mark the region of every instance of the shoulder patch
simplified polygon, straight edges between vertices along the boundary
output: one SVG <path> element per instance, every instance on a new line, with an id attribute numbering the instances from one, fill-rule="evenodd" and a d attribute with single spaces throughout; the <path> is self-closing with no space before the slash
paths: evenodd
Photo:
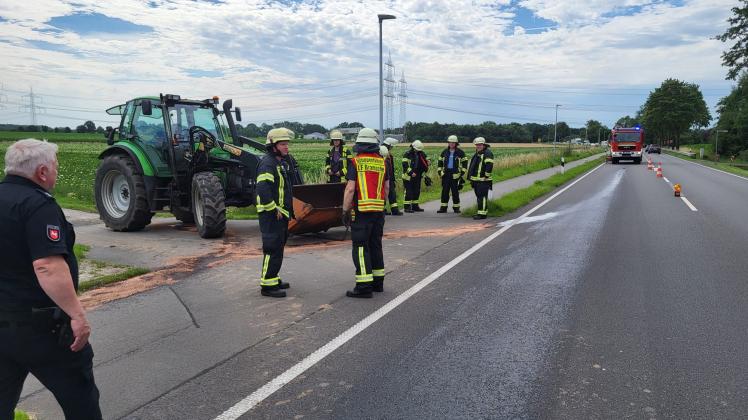
<path id="1" fill-rule="evenodd" d="M 60 228 L 59 226 L 51 225 L 47 225 L 46 233 L 49 240 L 55 242 L 59 242 L 61 238 L 61 233 Z"/>

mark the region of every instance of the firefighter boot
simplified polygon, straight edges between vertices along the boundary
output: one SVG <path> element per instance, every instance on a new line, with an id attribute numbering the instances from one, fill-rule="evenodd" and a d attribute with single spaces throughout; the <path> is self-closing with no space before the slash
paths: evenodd
<path id="1" fill-rule="evenodd" d="M 460 207 L 453 207 L 454 214 L 455 213 L 461 213 Z"/>
<path id="2" fill-rule="evenodd" d="M 411 204 L 405 204 L 404 207 L 404 212 L 407 213 L 413 213 L 414 211 Z"/>
<path id="3" fill-rule="evenodd" d="M 278 285 L 279 289 L 286 289 L 290 288 L 290 283 L 286 282 L 284 282 L 280 279 L 279 278 Z"/>
<path id="4" fill-rule="evenodd" d="M 419 204 L 413 204 L 413 211 L 416 212 L 424 212 L 425 210 L 421 208 L 420 208 Z"/>
<path id="5" fill-rule="evenodd" d="M 474 221 L 475 220 L 480 220 L 485 219 L 488 217 L 485 215 L 477 214 L 473 216 Z"/>
<path id="6" fill-rule="evenodd" d="M 372 287 L 371 283 L 357 283 L 354 289 L 346 292 L 346 296 L 350 297 L 359 298 L 372 298 L 373 296 L 372 291 Z"/>
<path id="7" fill-rule="evenodd" d="M 392 208 L 391 210 L 391 214 L 395 216 L 401 216 L 404 214 L 400 212 L 398 208 Z"/>
<path id="8" fill-rule="evenodd" d="M 447 206 L 441 206 L 437 211 L 437 213 L 446 213 L 447 211 Z"/>
<path id="9" fill-rule="evenodd" d="M 374 279 L 372 283 L 372 288 L 373 292 L 383 292 L 383 285 L 384 277 L 374 277 Z"/>
<path id="10" fill-rule="evenodd" d="M 280 290 L 280 287 L 276 285 L 277 286 L 261 286 L 261 295 L 264 296 L 277 298 L 281 298 L 286 297 L 286 292 L 282 290 Z"/>

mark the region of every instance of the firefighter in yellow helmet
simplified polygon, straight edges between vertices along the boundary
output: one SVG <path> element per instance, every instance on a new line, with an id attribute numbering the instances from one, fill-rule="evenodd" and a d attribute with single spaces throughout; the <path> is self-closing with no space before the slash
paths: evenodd
<path id="1" fill-rule="evenodd" d="M 438 174 L 441 178 L 442 182 L 441 202 L 440 207 L 437 213 L 446 213 L 449 201 L 450 193 L 452 197 L 453 211 L 460 214 L 460 199 L 459 192 L 464 182 L 463 176 L 467 171 L 467 159 L 463 150 L 459 148 L 459 141 L 456 135 L 450 135 L 448 138 L 448 147 L 442 151 L 438 161 Z"/>
<path id="2" fill-rule="evenodd" d="M 388 156 L 383 156 L 390 167 L 392 172 L 389 181 L 389 193 L 387 197 L 390 208 L 389 212 L 386 211 L 385 214 L 389 215 L 402 216 L 403 214 L 399 209 L 396 188 L 396 181 L 394 173 L 394 157 L 391 149 L 397 144 L 399 140 L 389 137 L 384 140 L 383 145 L 388 150 Z"/>
<path id="3" fill-rule="evenodd" d="M 274 128 L 267 133 L 266 148 L 267 152 L 263 157 L 258 165 L 256 195 L 258 216 L 263 245 L 263 257 L 260 281 L 261 295 L 280 298 L 286 296 L 285 289 L 290 287 L 289 283 L 280 281 L 279 272 L 282 264 L 284 249 L 288 236 L 288 223 L 293 217 L 291 168 L 288 160 L 289 152 L 289 143 L 294 135 L 293 131 L 285 128 Z"/>
<path id="4" fill-rule="evenodd" d="M 385 271 L 382 244 L 384 221 L 384 206 L 389 187 L 388 176 L 384 159 L 380 154 L 377 132 L 369 128 L 363 128 L 358 134 L 354 148 L 355 157 L 351 159 L 347 173 L 347 181 L 343 203 L 344 221 L 346 225 L 351 227 L 352 249 L 352 256 L 356 272 L 356 284 L 354 289 L 346 292 L 346 296 L 358 298 L 371 298 L 374 292 L 382 292 Z M 351 221 L 351 211 L 355 212 Z"/>
<path id="5" fill-rule="evenodd" d="M 429 162 L 423 150 L 425 148 L 420 140 L 416 140 L 412 142 L 411 147 L 403 156 L 402 161 L 402 166 L 403 170 L 402 177 L 405 190 L 404 209 L 406 213 L 420 212 L 424 211 L 419 205 L 419 200 L 421 187 L 421 183 L 428 170 Z"/>
<path id="6" fill-rule="evenodd" d="M 330 134 L 330 147 L 326 160 L 326 172 L 328 176 L 328 183 L 346 182 L 346 175 L 347 171 L 348 161 L 352 156 L 350 149 L 346 146 L 342 132 L 339 130 L 332 130 Z"/>
<path id="7" fill-rule="evenodd" d="M 487 215 L 488 195 L 492 187 L 492 179 L 491 175 L 493 166 L 493 155 L 488 145 L 483 137 L 476 137 L 473 141 L 476 151 L 469 164 L 467 174 L 476 195 L 478 210 L 472 219 L 486 219 Z"/>

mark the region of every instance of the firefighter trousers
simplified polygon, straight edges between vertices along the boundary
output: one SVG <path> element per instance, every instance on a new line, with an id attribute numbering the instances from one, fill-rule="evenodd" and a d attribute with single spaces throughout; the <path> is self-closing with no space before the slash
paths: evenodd
<path id="1" fill-rule="evenodd" d="M 408 180 L 403 181 L 405 192 L 404 204 L 406 208 L 412 205 L 418 205 L 419 203 L 420 191 L 421 187 L 422 175 L 418 175 Z"/>
<path id="2" fill-rule="evenodd" d="M 477 200 L 477 215 L 487 215 L 488 195 L 493 184 L 489 181 L 481 181 L 477 182 L 473 182 L 472 184 Z"/>
<path id="3" fill-rule="evenodd" d="M 328 179 L 327 183 L 339 183 L 345 181 L 342 176 L 330 175 L 328 175 Z"/>
<path id="4" fill-rule="evenodd" d="M 390 205 L 390 209 L 391 211 L 399 209 L 398 208 L 398 204 L 396 188 L 396 182 L 392 179 L 389 184 L 390 187 L 387 199 Z"/>
<path id="5" fill-rule="evenodd" d="M 448 172 L 450 171 L 444 173 L 442 177 L 441 207 L 447 207 L 449 202 L 450 194 L 452 195 L 453 208 L 458 209 L 460 208 L 459 185 L 459 179 L 453 179 L 454 172 Z"/>
<path id="6" fill-rule="evenodd" d="M 278 286 L 280 278 L 278 274 L 282 264 L 284 252 L 284 248 L 288 237 L 288 219 L 284 217 L 278 220 L 275 211 L 261 212 L 258 215 L 263 245 L 263 256 L 261 272 L 260 285 L 268 287 Z"/>
<path id="7" fill-rule="evenodd" d="M 385 220 L 383 212 L 356 212 L 355 219 L 351 224 L 352 252 L 352 256 L 356 271 L 356 283 L 370 283 L 376 279 L 383 279 L 384 275 L 384 266 L 382 242 L 383 230 Z"/>

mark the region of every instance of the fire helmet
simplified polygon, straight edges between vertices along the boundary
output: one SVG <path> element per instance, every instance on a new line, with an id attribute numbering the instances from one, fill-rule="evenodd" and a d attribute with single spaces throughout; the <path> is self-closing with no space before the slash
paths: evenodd
<path id="1" fill-rule="evenodd" d="M 389 149 L 384 145 L 380 145 L 379 148 L 380 154 L 383 158 L 387 158 L 389 153 Z"/>
<path id="2" fill-rule="evenodd" d="M 268 132 L 266 141 L 265 145 L 273 145 L 285 141 L 290 142 L 294 136 L 294 132 L 292 130 L 285 128 L 281 127 L 272 129 Z"/>
<path id="3" fill-rule="evenodd" d="M 379 144 L 378 136 L 376 131 L 370 128 L 362 128 L 359 132 L 356 139 L 356 143 Z"/>
<path id="4" fill-rule="evenodd" d="M 459 143 L 458 137 L 455 135 L 450 135 L 448 138 L 447 142 L 450 143 Z"/>
<path id="5" fill-rule="evenodd" d="M 424 147 L 423 144 L 420 140 L 416 140 L 412 142 L 411 147 L 417 151 L 422 151 Z"/>
<path id="6" fill-rule="evenodd" d="M 476 145 L 481 144 L 485 144 L 486 142 L 484 138 L 482 137 L 477 137 L 473 140 L 473 144 Z"/>

